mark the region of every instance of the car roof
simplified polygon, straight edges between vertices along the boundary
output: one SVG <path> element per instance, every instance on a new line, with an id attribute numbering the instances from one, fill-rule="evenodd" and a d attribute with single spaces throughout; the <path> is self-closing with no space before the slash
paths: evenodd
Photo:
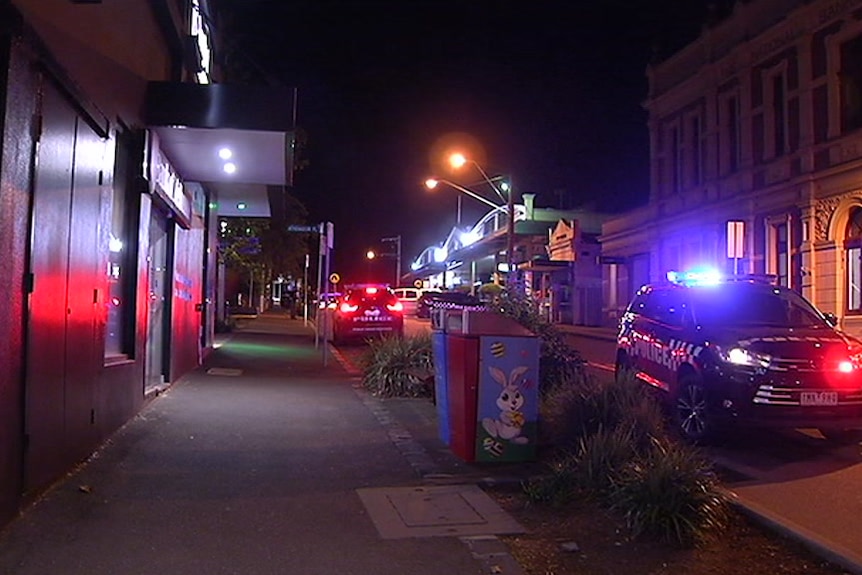
<path id="1" fill-rule="evenodd" d="M 693 283 L 666 281 L 651 283 L 645 285 L 641 287 L 640 291 L 675 290 L 699 290 L 706 291 L 712 289 L 721 289 L 727 287 L 732 287 L 735 289 L 787 290 L 788 288 L 775 283 L 769 279 L 761 279 L 765 276 L 741 276 L 725 278 L 707 283 Z"/>

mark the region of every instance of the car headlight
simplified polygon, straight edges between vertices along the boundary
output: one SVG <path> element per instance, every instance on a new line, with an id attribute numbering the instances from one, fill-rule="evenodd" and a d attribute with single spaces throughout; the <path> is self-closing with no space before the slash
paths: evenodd
<path id="1" fill-rule="evenodd" d="M 724 360 L 729 363 L 738 366 L 760 368 L 765 369 L 769 367 L 771 360 L 771 356 L 759 353 L 740 347 L 734 347 L 726 350 L 722 350 L 721 355 Z"/>

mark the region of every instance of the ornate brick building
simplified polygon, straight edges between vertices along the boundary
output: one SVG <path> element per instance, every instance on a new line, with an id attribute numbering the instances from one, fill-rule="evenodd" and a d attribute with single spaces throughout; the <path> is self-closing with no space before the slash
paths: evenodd
<path id="1" fill-rule="evenodd" d="M 607 221 L 601 237 L 604 261 L 613 262 L 604 269 L 604 308 L 606 321 L 612 323 L 639 285 L 662 278 L 668 270 L 707 265 L 726 271 L 776 275 L 778 282 L 801 292 L 823 311 L 835 313 L 847 331 L 862 334 L 862 0 L 753 0 L 737 2 L 729 16 L 705 28 L 697 39 L 672 56 L 648 67 L 649 93 L 644 105 L 649 113 L 651 181 L 648 205 Z M 741 243 L 733 236 L 741 230 Z"/>

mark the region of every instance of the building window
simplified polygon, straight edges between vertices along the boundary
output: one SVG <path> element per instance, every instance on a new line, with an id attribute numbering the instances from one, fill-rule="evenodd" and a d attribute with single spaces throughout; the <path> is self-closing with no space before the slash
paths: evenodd
<path id="1" fill-rule="evenodd" d="M 722 173 L 725 174 L 734 172 L 738 170 L 741 162 L 741 130 L 739 97 L 736 93 L 724 99 L 723 104 L 719 110 L 721 126 L 721 132 L 720 141 Z"/>
<path id="2" fill-rule="evenodd" d="M 764 139 L 766 144 L 765 155 L 766 159 L 774 158 L 789 152 L 788 127 L 788 108 L 786 75 L 783 68 L 766 76 L 765 81 L 766 92 L 765 105 L 766 126 Z"/>
<path id="3" fill-rule="evenodd" d="M 672 125 L 667 129 L 666 136 L 666 151 L 668 175 L 668 192 L 672 194 L 677 194 L 682 192 L 684 185 L 685 166 L 684 161 L 681 129 L 678 122 Z"/>
<path id="4" fill-rule="evenodd" d="M 773 272 L 777 277 L 777 284 L 790 288 L 789 259 L 789 245 L 788 222 L 783 222 L 778 224 L 773 224 L 771 229 L 773 258 L 772 267 Z"/>
<path id="5" fill-rule="evenodd" d="M 135 270 L 134 264 L 136 255 L 137 239 L 133 223 L 137 203 L 129 200 L 137 193 L 133 189 L 136 173 L 135 158 L 141 157 L 142 141 L 131 132 L 124 132 L 117 135 L 117 140 L 113 181 L 112 212 L 109 243 L 108 266 L 106 271 L 108 280 L 107 317 L 105 340 L 105 357 L 107 361 L 126 359 L 132 355 L 134 326 L 132 324 L 134 316 Z"/>
<path id="6" fill-rule="evenodd" d="M 857 207 L 852 210 L 845 237 L 845 246 L 847 261 L 847 279 L 846 283 L 847 289 L 847 309 L 848 313 L 862 314 L 862 208 Z"/>
<path id="7" fill-rule="evenodd" d="M 840 80 L 841 106 L 841 125 L 842 133 L 846 133 L 862 127 L 862 35 L 841 45 L 840 56 L 841 61 Z"/>
<path id="8" fill-rule="evenodd" d="M 703 140 L 702 119 L 700 115 L 692 115 L 689 121 L 690 129 L 689 137 L 690 167 L 690 181 L 692 185 L 700 185 L 703 181 L 703 157 L 704 149 Z"/>

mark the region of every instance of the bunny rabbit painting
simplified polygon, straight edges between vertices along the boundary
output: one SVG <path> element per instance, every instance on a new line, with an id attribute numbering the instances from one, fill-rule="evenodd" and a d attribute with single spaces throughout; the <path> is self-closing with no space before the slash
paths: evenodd
<path id="1" fill-rule="evenodd" d="M 478 461 L 510 461 L 530 459 L 534 456 L 537 437 L 538 399 L 538 338 L 502 337 L 482 338 L 480 354 L 481 364 L 478 404 L 478 417 L 476 453 Z"/>

